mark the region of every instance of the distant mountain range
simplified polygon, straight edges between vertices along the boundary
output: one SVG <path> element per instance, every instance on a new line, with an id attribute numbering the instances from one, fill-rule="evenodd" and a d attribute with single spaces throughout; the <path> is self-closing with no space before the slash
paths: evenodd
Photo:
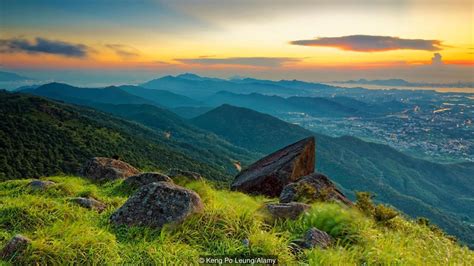
<path id="1" fill-rule="evenodd" d="M 358 79 L 360 80 L 337 81 L 332 82 L 334 83 L 347 84 L 370 85 L 388 86 L 411 87 L 428 87 L 441 88 L 445 87 L 450 88 L 474 88 L 474 82 L 468 82 L 446 83 L 423 83 L 409 82 L 405 80 L 401 79 L 392 79 L 376 80 Z"/>
<path id="2" fill-rule="evenodd" d="M 34 81 L 35 79 L 16 74 L 16 73 L 7 72 L 3 71 L 0 71 L 0 82 L 10 82 L 29 81 Z"/>
<path id="3" fill-rule="evenodd" d="M 227 91 L 240 94 L 260 93 L 264 94 L 286 96 L 305 95 L 309 95 L 316 90 L 336 89 L 336 87 L 317 83 L 307 83 L 296 81 L 277 81 L 279 82 L 252 79 L 232 80 L 219 79 L 215 78 L 207 78 L 192 74 L 184 74 L 176 76 L 167 76 L 149 81 L 140 85 L 145 88 L 153 89 L 166 90 L 179 94 L 186 95 L 192 98 L 204 99 L 220 91 Z"/>
<path id="4" fill-rule="evenodd" d="M 113 86 L 102 88 L 80 88 L 61 83 L 50 83 L 36 87 L 27 87 L 19 91 L 45 97 L 76 104 L 89 105 L 95 103 L 118 104 L 147 104 L 170 109 L 185 117 L 190 118 L 223 104 L 231 104 L 237 106 L 249 108 L 262 112 L 274 115 L 279 115 L 290 112 L 304 113 L 312 116 L 331 117 L 371 116 L 383 114 L 387 112 L 398 112 L 410 107 L 409 105 L 398 102 L 379 104 L 370 104 L 351 98 L 343 96 L 333 97 L 313 97 L 293 96 L 285 98 L 280 96 L 256 93 L 244 94 L 239 94 L 227 91 L 220 91 L 200 100 L 196 100 L 166 90 L 148 89 L 137 86 Z"/>

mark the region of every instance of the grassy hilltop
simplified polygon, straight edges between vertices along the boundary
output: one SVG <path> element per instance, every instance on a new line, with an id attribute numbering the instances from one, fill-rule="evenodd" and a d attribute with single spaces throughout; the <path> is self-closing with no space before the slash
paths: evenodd
<path id="1" fill-rule="evenodd" d="M 124 187 L 120 181 L 96 184 L 80 177 L 56 176 L 43 179 L 54 181 L 55 185 L 43 191 L 31 189 L 28 184 L 31 180 L 11 180 L 0 183 L 0 247 L 16 234 L 21 234 L 31 239 L 32 243 L 25 252 L 13 259 L 15 264 L 133 264 L 198 264 L 199 255 L 273 254 L 278 256 L 280 264 L 340 265 L 353 264 L 466 265 L 474 265 L 474 253 L 467 248 L 460 246 L 434 227 L 406 219 L 400 215 L 386 222 L 378 222 L 354 208 L 343 207 L 334 203 L 314 203 L 309 213 L 294 221 L 272 221 L 262 208 L 264 204 L 275 200 L 262 197 L 253 197 L 241 193 L 215 189 L 212 184 L 203 181 L 177 182 L 197 192 L 204 202 L 205 210 L 202 214 L 196 214 L 182 224 L 166 227 L 160 230 L 137 227 L 116 227 L 109 223 L 110 214 L 121 206 L 133 192 Z M 290 247 L 292 241 L 300 238 L 313 225 L 335 237 L 336 243 L 328 249 L 310 249 L 294 255 Z M 80 207 L 68 199 L 79 196 L 95 198 L 107 204 L 107 209 L 101 213 Z M 249 240 L 249 245 L 244 245 L 244 240 Z M 13 261 L 4 261 L 8 266 Z"/>

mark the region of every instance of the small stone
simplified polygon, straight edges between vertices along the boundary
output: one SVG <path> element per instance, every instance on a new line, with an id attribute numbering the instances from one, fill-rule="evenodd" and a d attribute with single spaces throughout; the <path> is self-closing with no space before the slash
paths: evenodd
<path id="1" fill-rule="evenodd" d="M 27 185 L 30 186 L 32 189 L 37 190 L 44 190 L 56 184 L 56 183 L 51 181 L 45 180 L 33 180 Z"/>
<path id="2" fill-rule="evenodd" d="M 304 237 L 304 242 L 302 243 L 302 247 L 310 249 L 315 247 L 326 248 L 332 244 L 333 240 L 333 239 L 330 235 L 325 232 L 313 227 L 308 230 Z"/>
<path id="3" fill-rule="evenodd" d="M 296 202 L 292 202 L 290 203 L 286 203 L 268 204 L 266 207 L 267 209 L 274 218 L 281 219 L 291 219 L 293 220 L 297 218 L 302 214 L 308 210 L 309 210 L 311 206 L 306 204 Z"/>
<path id="4" fill-rule="evenodd" d="M 196 172 L 183 170 L 174 168 L 172 169 L 170 169 L 168 174 L 171 178 L 180 177 L 180 176 L 188 178 L 192 180 L 198 180 L 196 181 L 203 180 L 203 178 L 200 174 Z"/>
<path id="5" fill-rule="evenodd" d="M 144 185 L 146 185 L 155 182 L 171 182 L 172 184 L 173 180 L 168 176 L 160 173 L 154 172 L 147 172 L 149 173 L 144 173 L 137 175 L 132 176 L 127 178 L 123 183 L 123 185 L 133 188 L 138 188 Z"/>
<path id="6" fill-rule="evenodd" d="M 0 258 L 2 259 L 9 260 L 22 253 L 28 246 L 31 242 L 31 240 L 21 235 L 17 234 L 10 240 L 0 252 Z"/>
<path id="7" fill-rule="evenodd" d="M 126 178 L 140 173 L 141 172 L 129 164 L 125 162 L 118 160 L 110 158 L 100 157 L 95 157 L 85 163 L 80 170 L 80 174 L 83 176 L 96 181 L 106 181 Z"/>
<path id="8" fill-rule="evenodd" d="M 103 203 L 97 200 L 92 198 L 76 197 L 77 198 L 72 198 L 71 201 L 85 208 L 92 209 L 94 209 L 100 212 L 101 212 L 106 209 L 106 205 Z"/>

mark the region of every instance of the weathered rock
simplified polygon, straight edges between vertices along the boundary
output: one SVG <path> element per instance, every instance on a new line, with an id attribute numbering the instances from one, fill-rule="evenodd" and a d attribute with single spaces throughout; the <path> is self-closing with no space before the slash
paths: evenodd
<path id="1" fill-rule="evenodd" d="M 306 233 L 304 237 L 304 241 L 301 243 L 301 247 L 304 248 L 308 248 L 308 249 L 316 247 L 325 248 L 331 245 L 333 241 L 333 239 L 330 235 L 325 232 L 313 227 L 306 232 Z"/>
<path id="2" fill-rule="evenodd" d="M 168 176 L 172 178 L 179 177 L 181 176 L 184 177 L 188 178 L 192 180 L 202 180 L 203 178 L 200 174 L 196 172 L 183 170 L 175 168 L 169 170 Z"/>
<path id="3" fill-rule="evenodd" d="M 294 183 L 289 184 L 284 187 L 280 195 L 280 203 L 286 203 L 296 201 L 302 201 L 304 198 L 307 202 L 318 201 L 329 201 L 334 200 L 339 201 L 347 205 L 352 205 L 352 202 L 344 196 L 344 194 L 338 190 L 334 184 L 330 181 L 328 177 L 322 174 L 318 173 L 314 173 L 300 179 L 300 180 Z"/>
<path id="4" fill-rule="evenodd" d="M 56 184 L 55 182 L 46 180 L 33 180 L 27 185 L 30 186 L 32 189 L 37 190 L 44 190 Z"/>
<path id="5" fill-rule="evenodd" d="M 112 180 L 126 178 L 140 173 L 141 172 L 129 164 L 122 161 L 109 158 L 101 157 L 95 157 L 85 163 L 80 170 L 80 174 L 85 177 L 98 181 Z"/>
<path id="6" fill-rule="evenodd" d="M 289 183 L 297 181 L 301 177 L 314 172 L 315 158 L 315 140 L 313 136 L 299 141 L 275 152 L 261 159 L 239 173 L 236 177 L 231 187 L 232 189 L 252 194 L 260 194 L 275 197 L 279 196 L 284 186 Z"/>
<path id="7" fill-rule="evenodd" d="M 120 225 L 150 226 L 159 228 L 168 223 L 177 223 L 181 222 L 194 213 L 203 211 L 203 204 L 198 194 L 190 190 L 168 182 L 157 182 L 143 186 L 121 207 L 111 216 L 111 222 Z"/>
<path id="8" fill-rule="evenodd" d="M 31 240 L 21 235 L 17 234 L 10 240 L 0 252 L 0 258 L 3 259 L 8 260 L 22 253 L 28 246 L 31 242 Z"/>
<path id="9" fill-rule="evenodd" d="M 98 211 L 101 212 L 106 209 L 106 205 L 103 203 L 97 200 L 92 198 L 77 197 L 75 198 L 71 198 L 71 201 L 85 208 L 89 209 L 93 209 Z"/>
<path id="10" fill-rule="evenodd" d="M 129 177 L 122 183 L 126 186 L 133 188 L 138 188 L 144 185 L 146 185 L 155 182 L 174 182 L 171 178 L 166 175 L 160 173 L 152 172 L 148 172 L 150 173 L 145 173 Z"/>
<path id="11" fill-rule="evenodd" d="M 306 211 L 310 209 L 311 206 L 303 203 L 293 202 L 289 203 L 269 204 L 266 207 L 267 209 L 274 218 L 281 219 L 293 219 L 293 220 L 297 218 Z"/>

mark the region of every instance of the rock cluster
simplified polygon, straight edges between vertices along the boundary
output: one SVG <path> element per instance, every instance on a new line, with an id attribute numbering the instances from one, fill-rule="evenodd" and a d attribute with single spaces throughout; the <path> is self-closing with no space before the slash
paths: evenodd
<path id="1" fill-rule="evenodd" d="M 112 214 L 110 221 L 117 225 L 140 226 L 146 226 L 160 228 L 164 225 L 170 223 L 180 223 L 193 213 L 197 213 L 203 211 L 203 204 L 198 194 L 191 190 L 179 186 L 169 182 L 155 182 L 141 187 L 136 193 L 127 200 L 125 204 Z"/>
<path id="2" fill-rule="evenodd" d="M 141 172 L 129 164 L 125 162 L 118 160 L 109 158 L 101 157 L 95 157 L 90 160 L 86 162 L 80 170 L 80 175 L 86 177 L 95 181 L 106 181 L 126 178 L 140 173 Z"/>
<path id="3" fill-rule="evenodd" d="M 349 206 L 353 205 L 326 175 L 318 173 L 314 173 L 315 159 L 315 141 L 314 137 L 309 137 L 290 145 L 271 154 L 256 162 L 238 174 L 232 184 L 231 189 L 240 191 L 251 194 L 265 195 L 271 197 L 279 197 L 280 203 L 266 204 L 266 209 L 274 219 L 296 219 L 309 210 L 311 206 L 304 203 L 310 203 L 316 201 L 337 201 Z M 332 237 L 325 232 L 313 227 L 304 235 L 304 239 L 295 242 L 295 251 L 297 252 L 302 249 L 318 247 L 325 248 L 329 246 L 333 241 Z"/>
<path id="4" fill-rule="evenodd" d="M 281 149 L 259 160 L 238 174 L 235 178 L 232 184 L 231 189 L 253 194 L 258 194 L 273 197 L 279 197 L 281 203 L 289 203 L 303 200 L 309 202 L 318 200 L 323 201 L 333 200 L 334 201 L 339 201 L 347 205 L 353 204 L 336 187 L 325 175 L 318 173 L 314 173 L 315 161 L 315 141 L 314 137 L 309 137 Z"/>
<path id="5" fill-rule="evenodd" d="M 278 197 L 285 185 L 296 181 L 303 176 L 307 175 L 314 172 L 315 162 L 315 140 L 313 136 L 299 141 L 275 152 L 261 159 L 239 173 L 232 184 L 231 189 L 253 194 L 259 194 L 271 197 Z"/>

